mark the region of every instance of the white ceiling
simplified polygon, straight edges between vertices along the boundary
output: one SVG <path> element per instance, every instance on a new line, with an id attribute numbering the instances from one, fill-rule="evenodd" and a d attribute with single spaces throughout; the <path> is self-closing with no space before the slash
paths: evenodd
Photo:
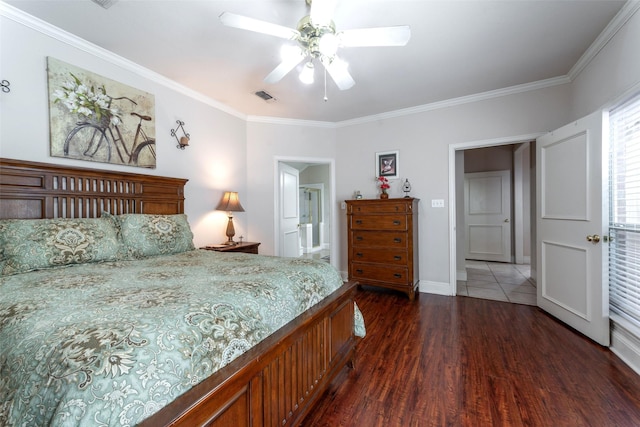
<path id="1" fill-rule="evenodd" d="M 412 36 L 406 47 L 374 47 L 341 49 L 338 54 L 347 61 L 356 86 L 343 92 L 327 77 L 328 101 L 324 102 L 324 80 L 319 66 L 316 71 L 316 84 L 309 86 L 300 83 L 294 70 L 277 84 L 265 84 L 262 79 L 279 64 L 279 48 L 285 41 L 270 36 L 223 26 L 217 16 L 226 11 L 294 28 L 300 18 L 309 12 L 304 0 L 198 0 L 120 0 L 107 10 L 88 0 L 8 0 L 9 4 L 194 90 L 245 115 L 337 122 L 394 111 L 563 76 L 567 74 L 626 2 L 615 0 L 507 0 L 441 1 L 419 0 L 339 0 L 334 16 L 337 30 L 383 26 L 410 25 Z M 277 99 L 267 102 L 253 94 L 263 89 Z"/>

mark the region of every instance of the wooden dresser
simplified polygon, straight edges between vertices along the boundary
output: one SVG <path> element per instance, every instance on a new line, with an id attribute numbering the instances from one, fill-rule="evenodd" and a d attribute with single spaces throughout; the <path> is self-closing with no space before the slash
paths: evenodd
<path id="1" fill-rule="evenodd" d="M 404 292 L 409 296 L 410 300 L 414 300 L 419 280 L 418 227 L 418 199 L 414 198 L 374 199 L 350 200 L 346 201 L 347 206 L 349 279 L 363 285 L 371 285 L 394 289 Z"/>

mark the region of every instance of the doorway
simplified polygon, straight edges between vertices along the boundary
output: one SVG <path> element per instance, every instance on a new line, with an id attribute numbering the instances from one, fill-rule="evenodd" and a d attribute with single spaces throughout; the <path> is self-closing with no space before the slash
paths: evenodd
<path id="1" fill-rule="evenodd" d="M 275 187 L 276 200 L 280 200 L 280 206 L 297 206 L 296 222 L 298 231 L 297 249 L 294 257 L 321 259 L 337 267 L 334 263 L 338 260 L 337 229 L 332 225 L 336 223 L 336 208 L 332 202 L 335 192 L 335 169 L 333 159 L 287 158 L 276 159 L 277 169 L 288 168 L 296 169 L 298 181 L 295 193 L 291 191 L 285 191 L 280 181 Z M 282 236 L 285 230 L 281 228 L 280 221 L 276 221 L 276 250 L 279 254 L 286 241 Z"/>
<path id="2" fill-rule="evenodd" d="M 324 184 L 299 184 L 300 225 L 301 243 L 303 255 L 304 254 L 320 251 L 325 245 L 325 234 L 324 230 L 325 224 L 323 212 L 324 208 Z"/>
<path id="3" fill-rule="evenodd" d="M 450 218 L 455 227 L 455 242 L 450 242 L 456 249 L 451 258 L 451 294 L 504 301 L 522 304 L 536 305 L 535 268 L 532 269 L 532 254 L 535 250 L 535 228 L 531 214 L 535 209 L 535 156 L 532 142 L 539 135 L 528 135 L 509 139 L 482 141 L 460 144 L 450 148 L 450 199 L 452 203 Z M 491 191 L 490 197 L 496 200 L 494 207 L 473 202 L 469 178 L 476 179 L 471 185 L 477 192 Z M 501 205 L 503 198 L 505 190 L 509 192 L 508 206 Z M 487 222 L 491 217 L 487 213 L 495 214 L 495 224 Z M 505 173 L 510 187 L 505 186 Z"/>

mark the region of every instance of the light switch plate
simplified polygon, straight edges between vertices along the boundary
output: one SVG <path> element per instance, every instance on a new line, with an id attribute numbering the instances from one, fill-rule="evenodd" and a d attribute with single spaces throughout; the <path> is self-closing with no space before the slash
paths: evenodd
<path id="1" fill-rule="evenodd" d="M 442 199 L 432 199 L 432 207 L 437 208 L 443 208 L 444 206 L 444 200 Z"/>

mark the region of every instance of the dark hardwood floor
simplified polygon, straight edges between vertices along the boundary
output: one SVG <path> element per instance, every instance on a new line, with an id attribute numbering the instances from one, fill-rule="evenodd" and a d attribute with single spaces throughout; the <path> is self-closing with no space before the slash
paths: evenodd
<path id="1" fill-rule="evenodd" d="M 424 294 L 411 303 L 406 296 L 372 288 L 358 291 L 357 301 L 366 321 L 367 337 L 359 343 L 355 370 L 345 369 L 336 379 L 321 400 L 303 422 L 303 426 L 554 426 L 640 426 L 640 377 L 607 349 L 599 346 L 573 331 L 535 307 L 466 297 L 449 297 Z"/>

